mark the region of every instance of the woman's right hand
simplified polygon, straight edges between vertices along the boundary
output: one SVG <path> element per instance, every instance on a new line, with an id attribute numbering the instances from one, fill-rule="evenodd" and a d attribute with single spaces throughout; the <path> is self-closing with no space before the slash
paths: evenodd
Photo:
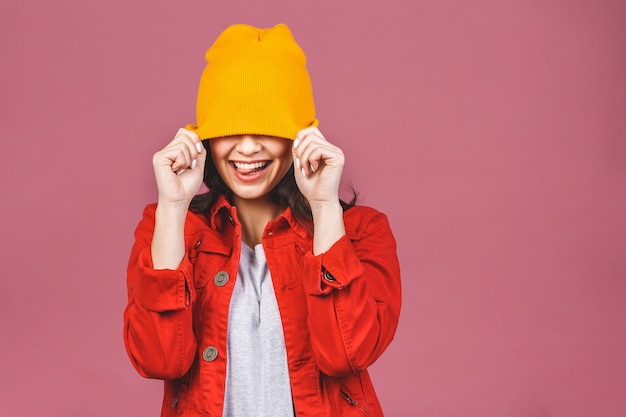
<path id="1" fill-rule="evenodd" d="M 158 191 L 158 206 L 188 207 L 192 199 L 197 193 L 202 185 L 205 161 L 207 154 L 198 135 L 193 131 L 182 128 L 177 131 L 173 140 L 162 149 L 154 154 L 152 160 Z"/>

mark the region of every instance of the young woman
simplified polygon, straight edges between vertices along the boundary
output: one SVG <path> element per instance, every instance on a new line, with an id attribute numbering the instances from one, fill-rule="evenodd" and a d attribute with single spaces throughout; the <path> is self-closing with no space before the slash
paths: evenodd
<path id="1" fill-rule="evenodd" d="M 344 162 L 342 150 L 329 142 L 319 130 L 305 56 L 284 24 L 266 30 L 237 24 L 226 29 L 207 52 L 207 66 L 201 78 L 197 108 L 197 124 L 179 130 L 172 141 L 152 157 L 158 192 L 158 203 L 147 207 L 137 229 L 128 268 L 128 305 L 125 311 L 125 344 L 132 363 L 142 376 L 166 380 L 162 416 L 383 416 L 367 369 L 391 342 L 398 322 L 401 298 L 399 269 L 393 237 L 386 216 L 373 209 L 339 201 L 338 191 Z M 197 196 L 204 181 L 209 192 Z"/>

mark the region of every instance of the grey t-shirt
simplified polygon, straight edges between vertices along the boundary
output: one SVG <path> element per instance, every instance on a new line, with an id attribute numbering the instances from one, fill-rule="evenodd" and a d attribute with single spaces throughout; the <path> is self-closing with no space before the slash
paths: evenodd
<path id="1" fill-rule="evenodd" d="M 258 244 L 252 249 L 242 242 L 242 248 L 238 273 L 230 304 L 229 315 L 227 349 L 228 353 L 224 410 L 225 417 L 294 417 L 294 410 L 290 385 L 282 324 L 271 278 L 262 245 Z"/>

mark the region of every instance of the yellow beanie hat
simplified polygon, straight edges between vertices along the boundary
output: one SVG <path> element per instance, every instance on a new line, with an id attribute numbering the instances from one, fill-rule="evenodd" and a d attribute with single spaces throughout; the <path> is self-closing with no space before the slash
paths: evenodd
<path id="1" fill-rule="evenodd" d="M 252 134 L 294 139 L 298 131 L 306 127 L 317 125 L 311 82 L 306 67 L 306 56 L 293 37 L 288 27 L 282 23 L 268 30 L 240 24 L 231 26 L 223 31 L 205 55 L 207 65 L 202 74 L 199 87 L 196 111 L 197 125 L 187 125 L 188 129 L 195 130 L 202 139 L 235 135 Z"/>

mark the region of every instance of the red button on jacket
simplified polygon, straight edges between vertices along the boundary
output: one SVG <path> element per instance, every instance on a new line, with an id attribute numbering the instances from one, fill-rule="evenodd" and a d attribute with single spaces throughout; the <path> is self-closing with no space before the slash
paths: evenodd
<path id="1" fill-rule="evenodd" d="M 344 213 L 346 234 L 325 253 L 317 256 L 312 254 L 312 237 L 293 218 L 289 209 L 267 225 L 262 241 L 282 321 L 293 400 L 297 416 L 383 416 L 382 411 L 367 370 L 391 342 L 397 326 L 401 301 L 400 275 L 395 242 L 385 215 L 371 208 L 355 206 Z M 226 344 L 229 305 L 239 262 L 241 232 L 235 209 L 220 197 L 207 217 L 189 212 L 185 226 L 186 254 L 178 270 L 153 270 L 150 251 L 156 205 L 147 206 L 135 233 L 135 240 L 128 267 L 128 305 L 124 314 L 124 341 L 131 361 L 141 376 L 166 380 L 162 416 L 222 416 L 226 374 Z"/>

